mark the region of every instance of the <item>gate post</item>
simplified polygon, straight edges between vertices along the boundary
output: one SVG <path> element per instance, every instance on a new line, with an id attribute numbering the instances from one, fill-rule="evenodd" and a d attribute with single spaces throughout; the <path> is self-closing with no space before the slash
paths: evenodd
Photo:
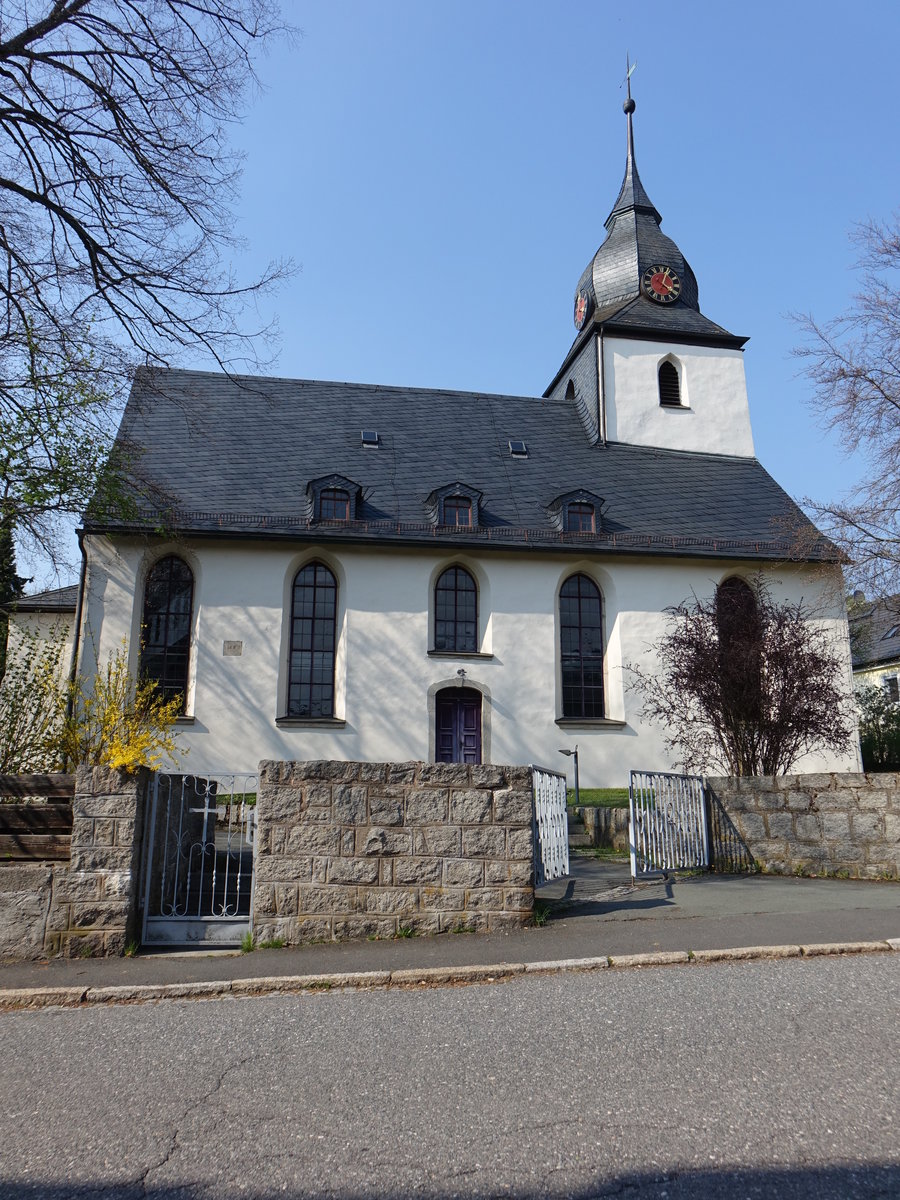
<path id="1" fill-rule="evenodd" d="M 47 950 L 72 956 L 122 954 L 129 943 L 137 940 L 141 844 L 151 773 L 142 767 L 132 774 L 84 764 L 76 768 L 70 865 L 55 891 L 55 899 L 47 934 Z"/>

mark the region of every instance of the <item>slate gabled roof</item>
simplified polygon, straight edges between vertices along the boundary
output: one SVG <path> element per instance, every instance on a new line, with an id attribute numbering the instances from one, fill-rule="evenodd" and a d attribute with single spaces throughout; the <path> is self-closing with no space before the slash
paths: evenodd
<path id="1" fill-rule="evenodd" d="M 122 423 L 120 438 L 142 449 L 136 471 L 142 486 L 167 495 L 166 509 L 143 502 L 134 520 L 85 518 L 86 530 L 148 531 L 164 526 L 188 534 L 393 543 L 477 545 L 514 549 L 566 549 L 583 552 L 833 559 L 836 554 L 755 459 L 677 452 L 621 444 L 589 445 L 573 403 L 538 398 L 178 371 L 140 372 L 136 378 Z M 363 489 L 358 521 L 341 523 L 311 521 L 306 496 L 308 482 L 334 472 L 356 482 Z M 429 515 L 429 495 L 460 478 L 482 493 L 480 527 L 471 531 L 435 527 Z M 547 509 L 558 496 L 581 488 L 606 498 L 601 528 L 594 534 L 562 532 Z M 360 433 L 365 428 L 379 431 L 378 450 L 362 448 Z M 528 457 L 514 459 L 509 450 L 510 438 L 526 441 Z M 802 554 L 795 554 L 795 530 L 802 528 L 806 541 Z"/>
<path id="2" fill-rule="evenodd" d="M 10 606 L 13 611 L 24 612 L 56 612 L 75 611 L 77 606 L 78 585 L 74 584 L 57 589 L 47 590 L 37 593 L 21 597 L 16 603 Z"/>
<path id="3" fill-rule="evenodd" d="M 852 660 L 854 669 L 858 670 L 900 661 L 900 596 L 890 596 L 861 608 L 857 605 L 851 604 L 848 611 Z M 897 633 L 890 637 L 886 635 L 896 629 Z"/>

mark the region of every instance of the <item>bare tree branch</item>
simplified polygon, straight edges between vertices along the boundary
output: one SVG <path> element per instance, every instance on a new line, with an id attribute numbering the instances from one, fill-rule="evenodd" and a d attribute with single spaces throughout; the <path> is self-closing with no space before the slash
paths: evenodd
<path id="1" fill-rule="evenodd" d="M 807 342 L 795 351 L 814 386 L 816 411 L 823 427 L 838 433 L 846 452 L 859 452 L 867 459 L 868 471 L 861 484 L 844 500 L 810 499 L 805 502 L 825 532 L 843 548 L 852 562 L 851 579 L 875 597 L 900 592 L 900 214 L 888 225 L 869 221 L 856 231 L 855 238 L 861 252 L 858 264 L 862 286 L 845 315 L 823 324 L 809 315 L 798 319 Z"/>
<path id="2" fill-rule="evenodd" d="M 40 540 L 56 512 L 77 513 L 91 485 L 76 486 L 69 468 L 62 470 L 59 412 L 46 402 L 53 375 L 64 367 L 77 399 L 75 425 L 91 410 L 93 449 L 110 448 L 113 417 L 134 366 L 173 364 L 186 349 L 203 352 L 222 369 L 260 369 L 271 330 L 250 328 L 247 313 L 255 298 L 290 272 L 290 263 L 271 263 L 257 279 L 238 281 L 227 260 L 242 246 L 235 234 L 232 214 L 241 160 L 228 145 L 229 128 L 240 120 L 256 80 L 254 52 L 286 30 L 273 0 L 0 0 L 0 464 L 8 471 L 0 481 L 7 519 Z M 42 440 L 39 422 L 52 411 L 57 421 Z M 23 485 L 29 460 L 42 486 Z M 56 488 L 47 485 L 54 462 L 60 470 Z M 88 387 L 101 404 L 85 406 Z M 9 429 L 12 443 L 4 457 L 3 436 Z"/>

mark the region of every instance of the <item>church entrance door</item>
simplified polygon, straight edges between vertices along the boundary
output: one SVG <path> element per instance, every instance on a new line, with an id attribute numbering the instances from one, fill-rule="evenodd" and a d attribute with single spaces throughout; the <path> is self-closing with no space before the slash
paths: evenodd
<path id="1" fill-rule="evenodd" d="M 481 720 L 482 698 L 480 693 L 472 689 L 453 687 L 438 692 L 436 698 L 436 761 L 480 764 L 482 760 Z"/>

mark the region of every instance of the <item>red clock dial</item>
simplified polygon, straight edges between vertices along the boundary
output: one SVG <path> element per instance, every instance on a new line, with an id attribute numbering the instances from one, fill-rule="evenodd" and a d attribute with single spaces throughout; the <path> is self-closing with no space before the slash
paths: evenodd
<path id="1" fill-rule="evenodd" d="M 659 303 L 671 303 L 679 298 L 681 291 L 681 281 L 671 267 L 662 264 L 650 266 L 644 273 L 641 282 L 643 292 L 649 298 Z"/>
<path id="2" fill-rule="evenodd" d="M 590 301 L 589 297 L 585 292 L 579 291 L 575 298 L 574 317 L 575 328 L 579 331 L 583 328 L 585 324 L 590 311 Z"/>

